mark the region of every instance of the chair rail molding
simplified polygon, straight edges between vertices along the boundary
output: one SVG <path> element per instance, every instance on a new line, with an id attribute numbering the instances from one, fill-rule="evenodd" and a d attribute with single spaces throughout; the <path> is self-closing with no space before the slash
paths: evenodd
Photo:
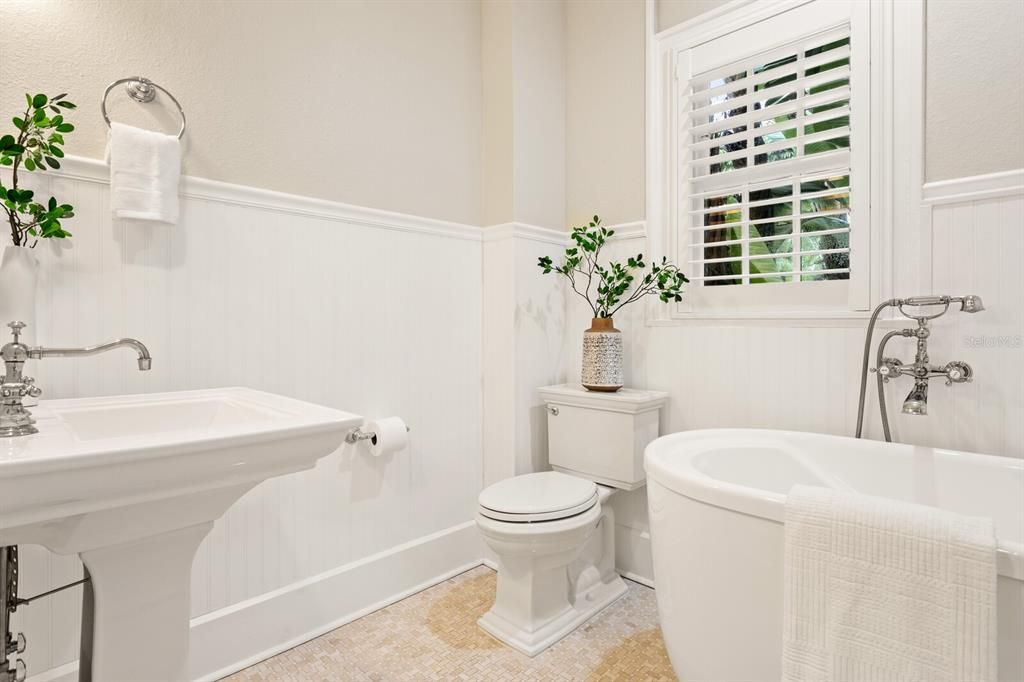
<path id="1" fill-rule="evenodd" d="M 1024 193 L 1024 168 L 1016 169 L 981 175 L 956 178 L 925 183 L 923 187 L 923 204 L 930 205 L 957 203 L 1015 195 Z"/>
<path id="2" fill-rule="evenodd" d="M 571 244 L 571 239 L 568 231 L 541 227 L 524 223 L 508 222 L 483 228 L 483 241 L 487 243 L 516 238 L 562 246 L 567 246 Z M 640 220 L 607 225 L 603 226 L 615 232 L 609 241 L 615 241 L 642 238 L 646 238 L 646 221 Z"/>
<path id="3" fill-rule="evenodd" d="M 484 242 L 493 242 L 511 239 L 525 239 L 531 241 L 561 245 L 568 243 L 568 232 L 519 222 L 507 222 L 486 227 L 482 229 L 482 238 Z"/>
<path id="4" fill-rule="evenodd" d="M 481 228 L 477 226 L 298 195 L 190 176 L 183 176 L 180 188 L 180 196 L 289 214 L 340 220 L 369 227 L 427 234 L 443 237 L 478 241 L 482 239 Z M 109 185 L 110 171 L 107 162 L 76 156 L 69 156 L 62 160 L 62 169 L 49 171 L 28 178 L 53 176 Z"/>

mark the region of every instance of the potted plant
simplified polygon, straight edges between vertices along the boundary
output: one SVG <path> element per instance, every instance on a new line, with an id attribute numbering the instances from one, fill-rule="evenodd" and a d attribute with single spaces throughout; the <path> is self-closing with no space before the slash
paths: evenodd
<path id="1" fill-rule="evenodd" d="M 74 109 L 76 105 L 65 99 L 65 94 L 49 97 L 43 94 L 26 95 L 27 107 L 23 114 L 12 119 L 16 134 L 0 134 L 0 170 L 10 170 L 0 175 L 0 206 L 9 226 L 10 238 L 0 249 L 0 330 L 12 320 L 24 320 L 33 328 L 38 263 L 32 250 L 41 239 L 62 239 L 71 235 L 63 227 L 61 221 L 74 215 L 72 206 L 61 202 L 52 196 L 45 202 L 38 201 L 34 191 L 23 186 L 24 174 L 59 168 L 63 156 L 64 134 L 72 132 L 75 126 L 64 120 L 63 112 Z"/>
<path id="2" fill-rule="evenodd" d="M 615 231 L 602 226 L 599 217 L 595 215 L 588 225 L 573 228 L 571 234 L 573 246 L 566 248 L 563 262 L 556 266 L 548 256 L 540 257 L 538 263 L 544 274 L 556 273 L 567 278 L 573 291 L 587 301 L 593 313 L 591 328 L 584 331 L 581 382 L 589 391 L 617 392 L 623 385 L 621 332 L 614 327 L 613 316 L 624 307 L 651 295 L 657 295 L 662 302 L 680 301 L 683 285 L 689 281 L 676 265 L 669 263 L 665 257 L 660 263 L 646 264 L 642 253 L 630 257 L 623 263 L 612 261 L 603 266 L 600 261 L 601 250 Z"/>

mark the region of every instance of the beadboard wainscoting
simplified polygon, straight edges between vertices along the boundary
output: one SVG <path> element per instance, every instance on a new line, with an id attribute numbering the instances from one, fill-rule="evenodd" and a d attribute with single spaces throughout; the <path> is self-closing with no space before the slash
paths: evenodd
<path id="1" fill-rule="evenodd" d="M 490 484 L 511 476 L 548 469 L 547 450 L 547 414 L 537 388 L 563 382 L 566 374 L 565 359 L 562 352 L 568 291 L 561 278 L 553 274 L 545 276 L 537 265 L 540 256 L 561 257 L 568 240 L 565 232 L 518 223 L 508 223 L 487 228 L 484 232 L 483 256 L 484 428 L 484 483 Z"/>
<path id="2" fill-rule="evenodd" d="M 979 294 L 988 310 L 974 316 L 953 311 L 935 322 L 929 348 L 933 361 L 966 360 L 977 370 L 975 382 L 951 387 L 933 381 L 927 418 L 901 415 L 898 409 L 911 386 L 906 379 L 892 382 L 886 394 L 895 441 L 1024 458 L 1024 268 L 1024 170 L 925 185 L 921 222 L 924 246 L 892 254 L 896 296 L 932 293 Z M 855 432 L 860 364 L 866 320 L 695 320 L 650 327 L 640 305 L 615 318 L 624 335 L 626 385 L 669 391 L 671 398 L 663 419 L 662 432 L 721 427 L 775 428 L 851 436 Z M 618 569 L 636 577 L 652 579 L 645 489 L 615 495 Z M 579 380 L 581 332 L 589 326 L 588 312 L 582 301 L 568 300 L 565 353 L 570 380 Z M 646 250 L 645 231 L 620 227 L 607 250 L 612 259 Z M 866 436 L 882 438 L 872 374 L 868 392 Z M 887 354 L 912 360 L 913 344 L 896 338 Z M 906 326 L 904 321 L 882 321 L 882 330 Z M 920 271 L 932 286 L 921 292 Z"/>
<path id="3" fill-rule="evenodd" d="M 193 568 L 193 677 L 203 680 L 253 662 L 479 561 L 483 552 L 472 520 L 482 477 L 481 312 L 481 229 L 189 178 L 183 180 L 180 225 L 172 226 L 111 219 L 106 165 L 72 158 L 62 174 L 33 175 L 40 192 L 52 192 L 76 206 L 71 243 L 41 243 L 37 251 L 43 264 L 36 340 L 49 345 L 78 346 L 121 336 L 136 336 L 148 345 L 154 357 L 152 372 L 138 373 L 128 352 L 77 360 L 47 359 L 29 367 L 48 399 L 245 385 L 373 417 L 399 414 L 411 426 L 410 447 L 392 457 L 373 459 L 357 447 L 346 446 L 312 470 L 266 482 L 249 493 L 219 521 L 198 552 Z M 72 671 L 77 660 L 81 589 L 76 588 L 17 610 L 15 625 L 25 631 L 29 644 L 25 657 L 31 675 L 39 680 Z M 23 546 L 20 594 L 33 595 L 81 576 L 79 559 Z"/>
<path id="4" fill-rule="evenodd" d="M 73 159 L 64 174 L 48 176 L 45 186 L 77 206 L 73 244 L 45 244 L 39 251 L 43 264 L 37 336 L 40 342 L 74 346 L 125 334 L 142 338 L 154 352 L 153 372 L 139 374 L 127 354 L 80 360 L 47 360 L 30 368 L 49 398 L 247 385 L 371 416 L 399 414 L 412 425 L 411 448 L 389 460 L 375 460 L 346 447 L 310 471 L 265 483 L 235 505 L 202 545 L 193 570 L 193 675 L 207 680 L 265 657 L 478 562 L 485 553 L 472 521 L 481 484 L 547 467 L 546 418 L 537 387 L 579 378 L 581 334 L 590 325 L 588 308 L 555 277 L 540 274 L 537 256 L 559 256 L 568 241 L 566 233 L 517 223 L 483 229 L 188 178 L 183 181 L 182 220 L 178 226 L 136 224 L 109 218 L 105 165 Z M 932 388 L 929 418 L 899 416 L 897 406 L 910 386 L 896 381 L 888 393 L 895 437 L 901 441 L 1024 457 L 1024 311 L 1020 302 L 1024 284 L 1024 172 L 926 184 L 918 224 L 895 234 L 893 253 L 885 255 L 896 294 L 978 293 L 989 309 L 978 315 L 951 313 L 937 322 L 931 345 L 934 360 L 966 359 L 978 372 L 974 384 Z M 651 326 L 641 305 L 615 318 L 625 337 L 626 384 L 669 391 L 661 432 L 732 425 L 853 434 L 865 319 L 695 320 Z M 29 673 L 39 681 L 73 674 L 77 653 L 80 590 L 73 589 L 18 611 L 17 622 L 29 635 Z M 653 584 L 645 490 L 615 495 L 617 566 L 628 577 Z M 22 594 L 34 594 L 81 576 L 79 560 L 23 547 Z M 646 249 L 645 225 L 620 224 L 606 254 L 616 259 Z M 869 389 L 867 435 L 880 438 L 877 405 Z M 891 354 L 910 358 L 912 347 L 894 343 Z"/>

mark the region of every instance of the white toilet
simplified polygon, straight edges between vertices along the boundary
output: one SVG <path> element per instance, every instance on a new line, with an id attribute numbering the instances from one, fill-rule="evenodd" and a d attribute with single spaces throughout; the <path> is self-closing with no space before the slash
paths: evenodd
<path id="1" fill-rule="evenodd" d="M 592 393 L 579 386 L 563 385 L 539 389 L 548 409 L 549 461 L 554 471 L 525 474 L 492 484 L 480 494 L 476 520 L 486 542 L 497 558 L 498 570 L 495 605 L 477 622 L 492 636 L 533 657 L 562 638 L 625 593 L 627 587 L 615 570 L 614 519 L 608 500 L 617 489 L 632 490 L 644 485 L 643 452 L 645 445 L 658 436 L 660 407 L 667 401 L 667 393 L 624 389 L 616 393 Z"/>

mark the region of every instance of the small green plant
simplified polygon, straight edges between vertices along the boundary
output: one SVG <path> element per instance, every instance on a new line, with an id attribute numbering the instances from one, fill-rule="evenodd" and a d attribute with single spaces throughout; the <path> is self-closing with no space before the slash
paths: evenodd
<path id="1" fill-rule="evenodd" d="M 60 159 L 64 157 L 64 134 L 74 131 L 74 125 L 64 119 L 63 111 L 74 110 L 77 105 L 65 99 L 66 93 L 50 97 L 43 94 L 26 95 L 27 107 L 23 115 L 12 119 L 17 135 L 7 134 L 0 136 L 0 166 L 11 168 L 10 188 L 0 182 L 0 206 L 6 215 L 10 228 L 13 245 L 34 247 L 40 238 L 65 238 L 72 235 L 62 228 L 61 220 L 74 216 L 72 205 L 59 203 L 52 195 L 46 203 L 36 202 L 34 190 L 20 188 L 19 171 L 42 171 L 60 168 Z"/>
<path id="2" fill-rule="evenodd" d="M 595 318 L 611 318 L 620 309 L 649 295 L 657 295 L 662 302 L 681 301 L 683 285 L 689 281 L 676 265 L 669 263 L 665 257 L 660 263 L 651 263 L 649 270 L 642 253 L 629 257 L 624 264 L 612 261 L 603 266 L 599 261 L 601 250 L 615 231 L 602 226 L 599 217 L 595 215 L 588 225 L 572 228 L 571 238 L 575 245 L 566 249 L 562 265 L 555 265 L 549 256 L 539 257 L 538 265 L 545 274 L 556 273 L 567 278 L 573 290 L 588 302 Z M 596 295 L 592 290 L 596 283 Z"/>

